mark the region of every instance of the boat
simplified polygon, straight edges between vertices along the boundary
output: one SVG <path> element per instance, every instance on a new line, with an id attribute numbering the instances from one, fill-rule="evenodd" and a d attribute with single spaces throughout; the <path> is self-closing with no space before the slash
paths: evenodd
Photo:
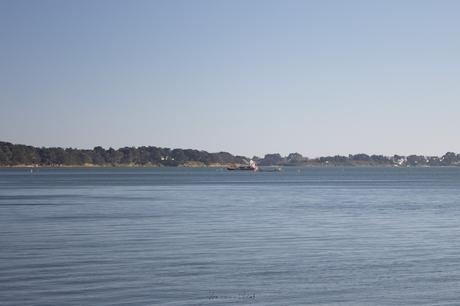
<path id="1" fill-rule="evenodd" d="M 227 170 L 234 171 L 256 171 L 258 170 L 258 166 L 256 164 L 253 160 L 250 160 L 249 165 L 245 165 L 235 166 L 227 167 Z"/>

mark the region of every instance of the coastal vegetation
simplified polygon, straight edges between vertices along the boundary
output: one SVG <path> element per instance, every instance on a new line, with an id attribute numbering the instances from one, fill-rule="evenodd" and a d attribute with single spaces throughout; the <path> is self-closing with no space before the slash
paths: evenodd
<path id="1" fill-rule="evenodd" d="M 389 156 L 379 155 L 368 155 L 363 153 L 345 156 L 340 155 L 320 157 L 311 159 L 304 157 L 298 153 L 292 153 L 285 157 L 283 157 L 279 154 L 268 154 L 263 158 L 256 160 L 259 165 L 267 165 L 288 166 L 292 165 L 303 166 L 408 166 L 412 167 L 443 166 L 460 166 L 460 154 L 456 154 L 452 152 L 449 152 L 440 157 L 436 156 L 410 155 L 406 156 L 398 155 Z"/>
<path id="2" fill-rule="evenodd" d="M 240 156 L 236 156 L 226 152 L 210 153 L 202 150 L 184 149 L 174 149 L 151 146 L 112 148 L 106 149 L 99 146 L 92 149 L 83 149 L 52 147 L 36 147 L 6 142 L 0 142 L 0 166 L 171 166 L 175 167 L 180 166 L 192 167 L 209 166 L 224 166 L 232 164 L 247 164 L 251 158 Z M 410 155 L 408 156 L 396 155 L 391 156 L 359 154 L 344 156 L 339 155 L 314 158 L 305 157 L 298 153 L 292 153 L 284 157 L 277 153 L 273 154 L 267 154 L 262 158 L 254 156 L 253 159 L 261 166 L 413 166 L 426 166 L 460 166 L 460 154 L 449 152 L 440 157 L 436 156 Z"/>
<path id="3" fill-rule="evenodd" d="M 41 147 L 41 148 L 5 142 L 0 142 L 0 166 L 18 166 L 22 165 L 53 166 L 203 166 L 224 165 L 236 163 L 241 164 L 246 162 L 246 158 L 242 156 L 235 156 L 227 152 L 211 153 L 204 151 L 185 149 L 173 149 L 150 146 L 134 147 L 127 147 L 116 149 L 111 148 L 105 149 L 99 146 L 92 149 L 82 149 L 51 147 L 49 148 Z"/>

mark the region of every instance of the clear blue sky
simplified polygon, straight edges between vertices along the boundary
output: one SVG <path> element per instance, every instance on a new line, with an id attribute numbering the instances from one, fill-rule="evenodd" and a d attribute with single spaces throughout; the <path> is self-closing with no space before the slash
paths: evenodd
<path id="1" fill-rule="evenodd" d="M 297 151 L 307 156 L 356 153 L 442 154 L 447 151 L 460 152 L 460 1 L 155 1 L 3 1 L 0 5 L 0 140 L 42 146 L 68 146 L 82 148 L 150 145 L 223 151 L 247 155 L 277 152 L 284 154 Z"/>

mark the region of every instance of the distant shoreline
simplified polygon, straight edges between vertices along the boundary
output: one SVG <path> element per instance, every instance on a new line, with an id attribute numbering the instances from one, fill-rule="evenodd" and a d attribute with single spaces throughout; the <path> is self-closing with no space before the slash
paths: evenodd
<path id="1" fill-rule="evenodd" d="M 460 154 L 449 152 L 440 157 L 436 156 L 410 155 L 406 156 L 400 155 L 387 156 L 381 155 L 370 155 L 363 153 L 356 154 L 327 156 L 312 158 L 305 157 L 298 153 L 291 153 L 285 157 L 277 153 L 267 154 L 263 157 L 248 157 L 236 155 L 226 152 L 210 153 L 204 150 L 186 149 L 172 149 L 152 146 L 113 148 L 106 149 L 99 146 L 92 149 L 83 149 L 52 147 L 36 147 L 0 141 L 0 167 L 24 167 L 29 168 L 40 167 L 63 168 L 99 168 L 103 167 L 110 168 L 119 167 L 130 168 L 181 167 L 192 168 L 221 168 L 238 165 L 248 165 L 251 158 L 260 166 L 278 166 L 285 167 L 289 166 L 312 167 L 440 167 L 460 167 Z"/>
<path id="2" fill-rule="evenodd" d="M 17 165 L 0 165 L 0 168 L 29 168 L 33 169 L 38 168 L 225 168 L 231 165 L 181 165 L 175 166 L 153 165 L 132 165 L 128 164 L 108 165 L 98 165 L 94 164 L 78 165 L 38 165 L 22 164 Z"/>
<path id="3" fill-rule="evenodd" d="M 119 164 L 121 165 L 8 165 L 0 165 L 0 169 L 70 169 L 74 168 L 87 169 L 109 169 L 122 168 L 145 169 L 174 168 L 203 169 L 209 168 L 210 169 L 225 169 L 231 165 L 199 165 L 195 166 L 185 165 L 174 166 L 152 165 L 125 165 Z M 414 168 L 460 168 L 460 165 L 438 166 L 408 166 L 386 165 L 319 165 L 285 165 L 281 166 L 275 165 L 269 165 L 261 166 L 262 169 L 271 167 L 294 168 L 393 168 L 397 169 Z"/>

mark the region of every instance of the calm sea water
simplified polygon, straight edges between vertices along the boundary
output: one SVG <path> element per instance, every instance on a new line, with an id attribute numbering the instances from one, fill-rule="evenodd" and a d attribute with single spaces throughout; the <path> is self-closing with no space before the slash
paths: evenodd
<path id="1" fill-rule="evenodd" d="M 267 305 L 460 305 L 460 169 L 448 168 L 391 169 L 387 168 L 287 168 L 281 173 L 230 172 L 213 169 L 42 169 L 34 173 L 24 169 L 0 169 L 0 305 L 7 305 Z"/>

